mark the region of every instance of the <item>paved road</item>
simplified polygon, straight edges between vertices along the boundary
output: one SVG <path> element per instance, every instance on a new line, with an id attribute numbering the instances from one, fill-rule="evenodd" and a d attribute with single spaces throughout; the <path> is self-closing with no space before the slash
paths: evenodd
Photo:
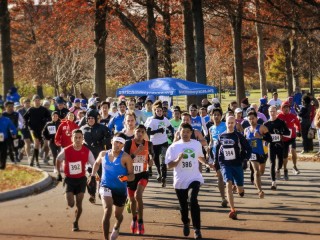
<path id="1" fill-rule="evenodd" d="M 265 199 L 259 199 L 256 191 L 248 181 L 248 173 L 246 173 L 246 193 L 245 198 L 234 197 L 239 213 L 239 220 L 235 221 L 228 218 L 228 209 L 220 208 L 220 201 L 215 177 L 213 173 L 204 173 L 205 179 L 205 184 L 201 189 L 200 198 L 201 213 L 204 239 L 278 239 L 282 238 L 291 239 L 320 239 L 320 220 L 319 216 L 320 200 L 320 163 L 299 162 L 302 173 L 296 176 L 291 175 L 289 182 L 279 181 L 277 191 L 269 190 L 270 181 L 268 168 L 263 178 L 266 194 Z M 101 219 L 102 215 L 102 209 L 100 201 L 94 205 L 88 202 L 88 195 L 86 194 L 84 202 L 84 211 L 79 223 L 81 231 L 74 233 L 71 228 L 74 211 L 68 208 L 64 199 L 63 190 L 61 183 L 39 194 L 6 202 L 0 203 L 0 239 L 102 239 Z M 182 237 L 182 229 L 176 196 L 171 185 L 172 181 L 170 176 L 168 187 L 163 190 L 153 177 L 145 192 L 145 222 L 146 236 L 133 236 L 129 233 L 130 215 L 125 212 L 122 226 L 120 239 L 130 240 L 135 239 L 188 239 Z M 45 167 L 46 170 L 51 171 L 52 167 Z"/>

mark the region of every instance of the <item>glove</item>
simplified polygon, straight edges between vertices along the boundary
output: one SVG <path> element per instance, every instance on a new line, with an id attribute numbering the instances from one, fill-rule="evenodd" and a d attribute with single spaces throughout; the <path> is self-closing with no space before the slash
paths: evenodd
<path id="1" fill-rule="evenodd" d="M 57 181 L 62 182 L 62 178 L 61 174 L 58 174 L 56 179 Z"/>
<path id="2" fill-rule="evenodd" d="M 158 133 L 164 133 L 164 128 L 159 128 L 158 131 Z"/>
<path id="3" fill-rule="evenodd" d="M 297 137 L 301 137 L 301 133 L 299 132 L 295 133 L 297 134 Z"/>
<path id="4" fill-rule="evenodd" d="M 242 164 L 243 171 L 244 169 L 245 171 L 248 167 L 247 160 L 244 160 Z"/>
<path id="5" fill-rule="evenodd" d="M 122 175 L 118 176 L 118 179 L 122 182 L 127 182 L 128 181 L 128 177 L 125 175 Z"/>

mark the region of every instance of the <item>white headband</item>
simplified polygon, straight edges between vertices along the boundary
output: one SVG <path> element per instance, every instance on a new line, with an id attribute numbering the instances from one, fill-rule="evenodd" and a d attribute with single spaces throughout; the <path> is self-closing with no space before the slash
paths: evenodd
<path id="1" fill-rule="evenodd" d="M 117 141 L 123 144 L 125 144 L 125 140 L 126 141 L 124 138 L 120 137 L 113 137 L 113 142 Z"/>

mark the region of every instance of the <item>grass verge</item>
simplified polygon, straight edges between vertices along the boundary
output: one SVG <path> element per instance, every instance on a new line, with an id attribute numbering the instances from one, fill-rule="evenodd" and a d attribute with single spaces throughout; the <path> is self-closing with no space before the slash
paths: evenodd
<path id="1" fill-rule="evenodd" d="M 8 164 L 5 170 L 1 170 L 0 173 L 0 192 L 2 192 L 15 189 L 33 184 L 43 178 L 43 173 L 39 172 L 39 171 L 17 165 L 14 165 Z"/>

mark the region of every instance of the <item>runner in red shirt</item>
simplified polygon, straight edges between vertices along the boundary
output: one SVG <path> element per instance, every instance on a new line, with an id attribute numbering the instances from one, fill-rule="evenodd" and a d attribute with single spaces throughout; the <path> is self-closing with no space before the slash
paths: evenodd
<path id="1" fill-rule="evenodd" d="M 60 166 L 64 160 L 64 168 L 65 178 L 64 182 L 66 185 L 66 199 L 69 207 L 72 208 L 76 204 L 75 216 L 75 220 L 73 223 L 72 231 L 79 231 L 78 222 L 82 212 L 82 203 L 86 187 L 87 179 L 85 175 L 86 171 L 85 165 L 88 163 L 92 166 L 95 161 L 94 157 L 92 153 L 88 148 L 83 145 L 83 134 L 80 128 L 72 131 L 72 145 L 65 148 L 60 152 L 57 158 L 56 167 L 58 172 L 57 177 L 57 181 L 62 181 L 62 177 L 60 171 Z"/>
<path id="2" fill-rule="evenodd" d="M 296 115 L 290 113 L 290 105 L 288 101 L 282 103 L 281 108 L 282 112 L 278 115 L 278 118 L 284 121 L 289 129 L 290 133 L 289 135 L 283 135 L 283 149 L 284 151 L 283 156 L 284 180 L 288 181 L 288 172 L 287 167 L 288 159 L 289 147 L 291 144 L 291 149 L 293 165 L 293 173 L 295 174 L 299 174 L 300 172 L 297 167 L 296 165 L 297 161 L 296 146 L 296 138 L 297 136 L 301 136 L 300 132 L 301 128 L 300 122 Z M 280 180 L 280 171 L 279 169 L 276 173 L 276 178 Z"/>

